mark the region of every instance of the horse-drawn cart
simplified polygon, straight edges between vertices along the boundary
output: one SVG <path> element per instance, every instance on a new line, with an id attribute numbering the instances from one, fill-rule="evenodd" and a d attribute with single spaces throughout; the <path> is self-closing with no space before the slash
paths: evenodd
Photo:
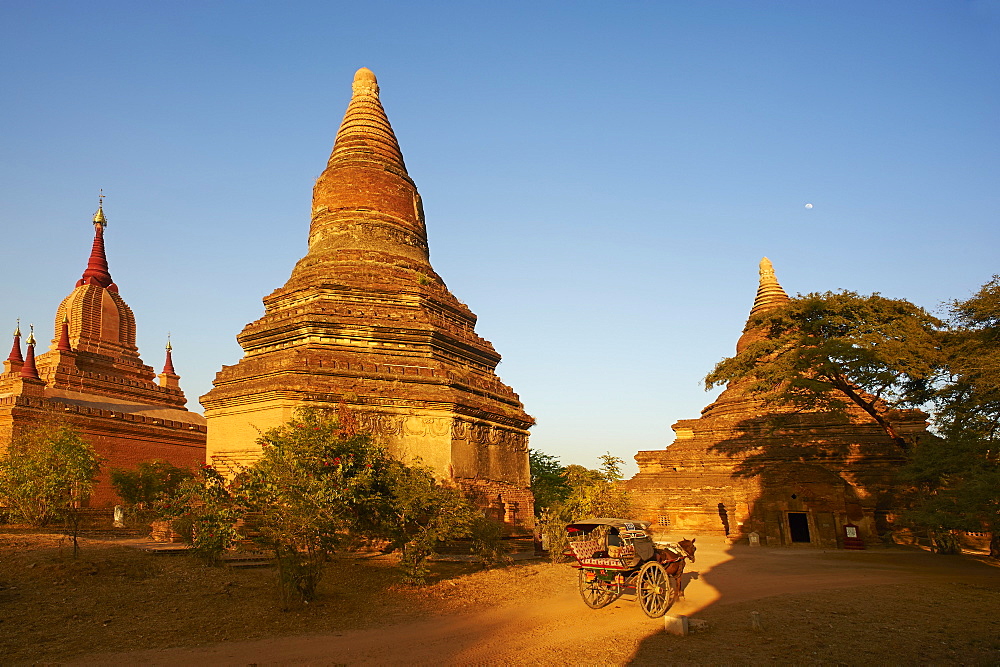
<path id="1" fill-rule="evenodd" d="M 605 607 L 631 589 L 646 615 L 652 618 L 662 617 L 680 594 L 680 579 L 685 559 L 695 560 L 693 540 L 685 540 L 678 544 L 657 548 L 650 535 L 648 522 L 615 518 L 589 518 L 568 525 L 569 551 L 577 561 L 575 565 L 579 570 L 579 589 L 584 602 L 593 609 Z"/>

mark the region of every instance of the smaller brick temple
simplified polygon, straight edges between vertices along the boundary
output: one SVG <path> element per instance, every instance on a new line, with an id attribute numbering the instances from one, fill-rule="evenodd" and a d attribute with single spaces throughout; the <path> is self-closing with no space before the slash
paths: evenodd
<path id="1" fill-rule="evenodd" d="M 60 303 L 55 315 L 55 335 L 48 351 L 36 355 L 36 342 L 33 331 L 29 335 L 23 352 L 20 326 L 15 330 L 13 346 L 0 375 L 0 449 L 6 448 L 17 433 L 53 415 L 60 415 L 79 430 L 103 460 L 101 474 L 89 503 L 93 507 L 109 506 L 118 500 L 109 482 L 111 468 L 134 469 L 139 462 L 161 459 L 178 466 L 192 468 L 204 463 L 206 430 L 204 417 L 187 410 L 168 341 L 163 371 L 158 375 L 141 360 L 135 343 L 136 329 L 134 314 L 122 298 L 110 274 L 104 246 L 104 232 L 107 222 L 102 205 L 93 218 L 95 235 L 86 270 L 71 293 Z"/>
<path id="2" fill-rule="evenodd" d="M 843 546 L 846 527 L 853 526 L 863 540 L 874 542 L 888 529 L 887 521 L 894 508 L 894 475 L 904 461 L 897 447 L 861 408 L 847 410 L 845 414 L 797 410 L 771 405 L 731 384 L 697 419 L 680 420 L 672 426 L 676 439 L 663 450 L 637 452 L 638 473 L 626 483 L 641 518 L 652 522 L 659 530 L 688 535 L 717 534 L 740 540 L 753 532 L 767 545 Z M 765 257 L 760 264 L 760 282 L 750 316 L 775 308 L 790 300 L 776 278 L 770 261 Z M 926 432 L 926 414 L 916 410 L 894 412 L 893 423 L 904 436 L 916 437 Z M 747 326 L 737 344 L 737 353 L 763 333 Z"/>

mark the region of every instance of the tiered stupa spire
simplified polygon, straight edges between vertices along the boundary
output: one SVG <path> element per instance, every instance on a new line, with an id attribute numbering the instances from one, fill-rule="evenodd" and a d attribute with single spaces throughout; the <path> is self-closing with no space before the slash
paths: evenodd
<path id="1" fill-rule="evenodd" d="M 334 147 L 327 166 L 340 162 L 363 160 L 380 162 L 406 172 L 404 161 L 398 142 L 379 98 L 379 89 L 375 75 L 370 69 L 362 67 L 355 73 L 352 89 L 353 94 L 337 134 Z"/>
<path id="2" fill-rule="evenodd" d="M 779 307 L 790 300 L 788 296 L 776 279 L 773 265 L 767 257 L 763 257 L 759 265 L 759 285 L 754 303 L 750 312 L 750 316 Z"/>
<path id="3" fill-rule="evenodd" d="M 372 263 L 395 267 L 406 273 L 379 271 L 380 279 L 392 283 L 407 283 L 420 273 L 428 283 L 443 284 L 430 265 L 422 205 L 416 186 L 408 174 L 397 140 L 379 98 L 379 89 L 374 73 L 363 67 L 354 76 L 352 97 L 339 128 L 327 166 L 314 185 L 308 254 L 297 263 L 288 286 L 302 286 L 322 281 L 350 282 L 358 278 L 359 271 L 371 275 Z"/>
<path id="4" fill-rule="evenodd" d="M 748 323 L 737 343 L 736 349 L 738 354 L 752 342 L 760 339 L 761 334 L 759 330 L 752 328 L 750 323 L 756 315 L 775 309 L 790 301 L 788 296 L 777 280 L 772 263 L 767 257 L 763 257 L 759 265 L 759 283 L 755 299 L 749 315 Z"/>

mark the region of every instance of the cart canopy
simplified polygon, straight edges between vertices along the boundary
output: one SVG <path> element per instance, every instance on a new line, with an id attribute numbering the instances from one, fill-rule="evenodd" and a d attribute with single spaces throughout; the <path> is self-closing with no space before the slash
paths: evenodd
<path id="1" fill-rule="evenodd" d="M 601 525 L 618 528 L 621 531 L 647 531 L 651 524 L 645 521 L 619 518 L 597 517 L 583 519 L 567 525 L 567 531 L 573 532 L 578 531 L 583 531 L 588 532 L 596 527 Z"/>

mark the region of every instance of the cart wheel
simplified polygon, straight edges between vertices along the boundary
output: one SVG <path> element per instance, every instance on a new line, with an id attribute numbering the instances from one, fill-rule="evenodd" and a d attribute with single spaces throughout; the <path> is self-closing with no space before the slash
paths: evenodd
<path id="1" fill-rule="evenodd" d="M 587 576 L 587 570 L 580 569 L 578 577 L 580 594 L 587 606 L 593 609 L 598 609 L 606 606 L 616 599 L 621 593 L 620 587 L 613 584 L 608 584 L 597 577 L 596 576 L 588 581 Z"/>
<path id="2" fill-rule="evenodd" d="M 674 602 L 677 596 L 677 589 L 673 582 L 659 562 L 653 560 L 644 564 L 640 570 L 636 585 L 638 601 L 645 614 L 651 618 L 661 618 Z"/>

